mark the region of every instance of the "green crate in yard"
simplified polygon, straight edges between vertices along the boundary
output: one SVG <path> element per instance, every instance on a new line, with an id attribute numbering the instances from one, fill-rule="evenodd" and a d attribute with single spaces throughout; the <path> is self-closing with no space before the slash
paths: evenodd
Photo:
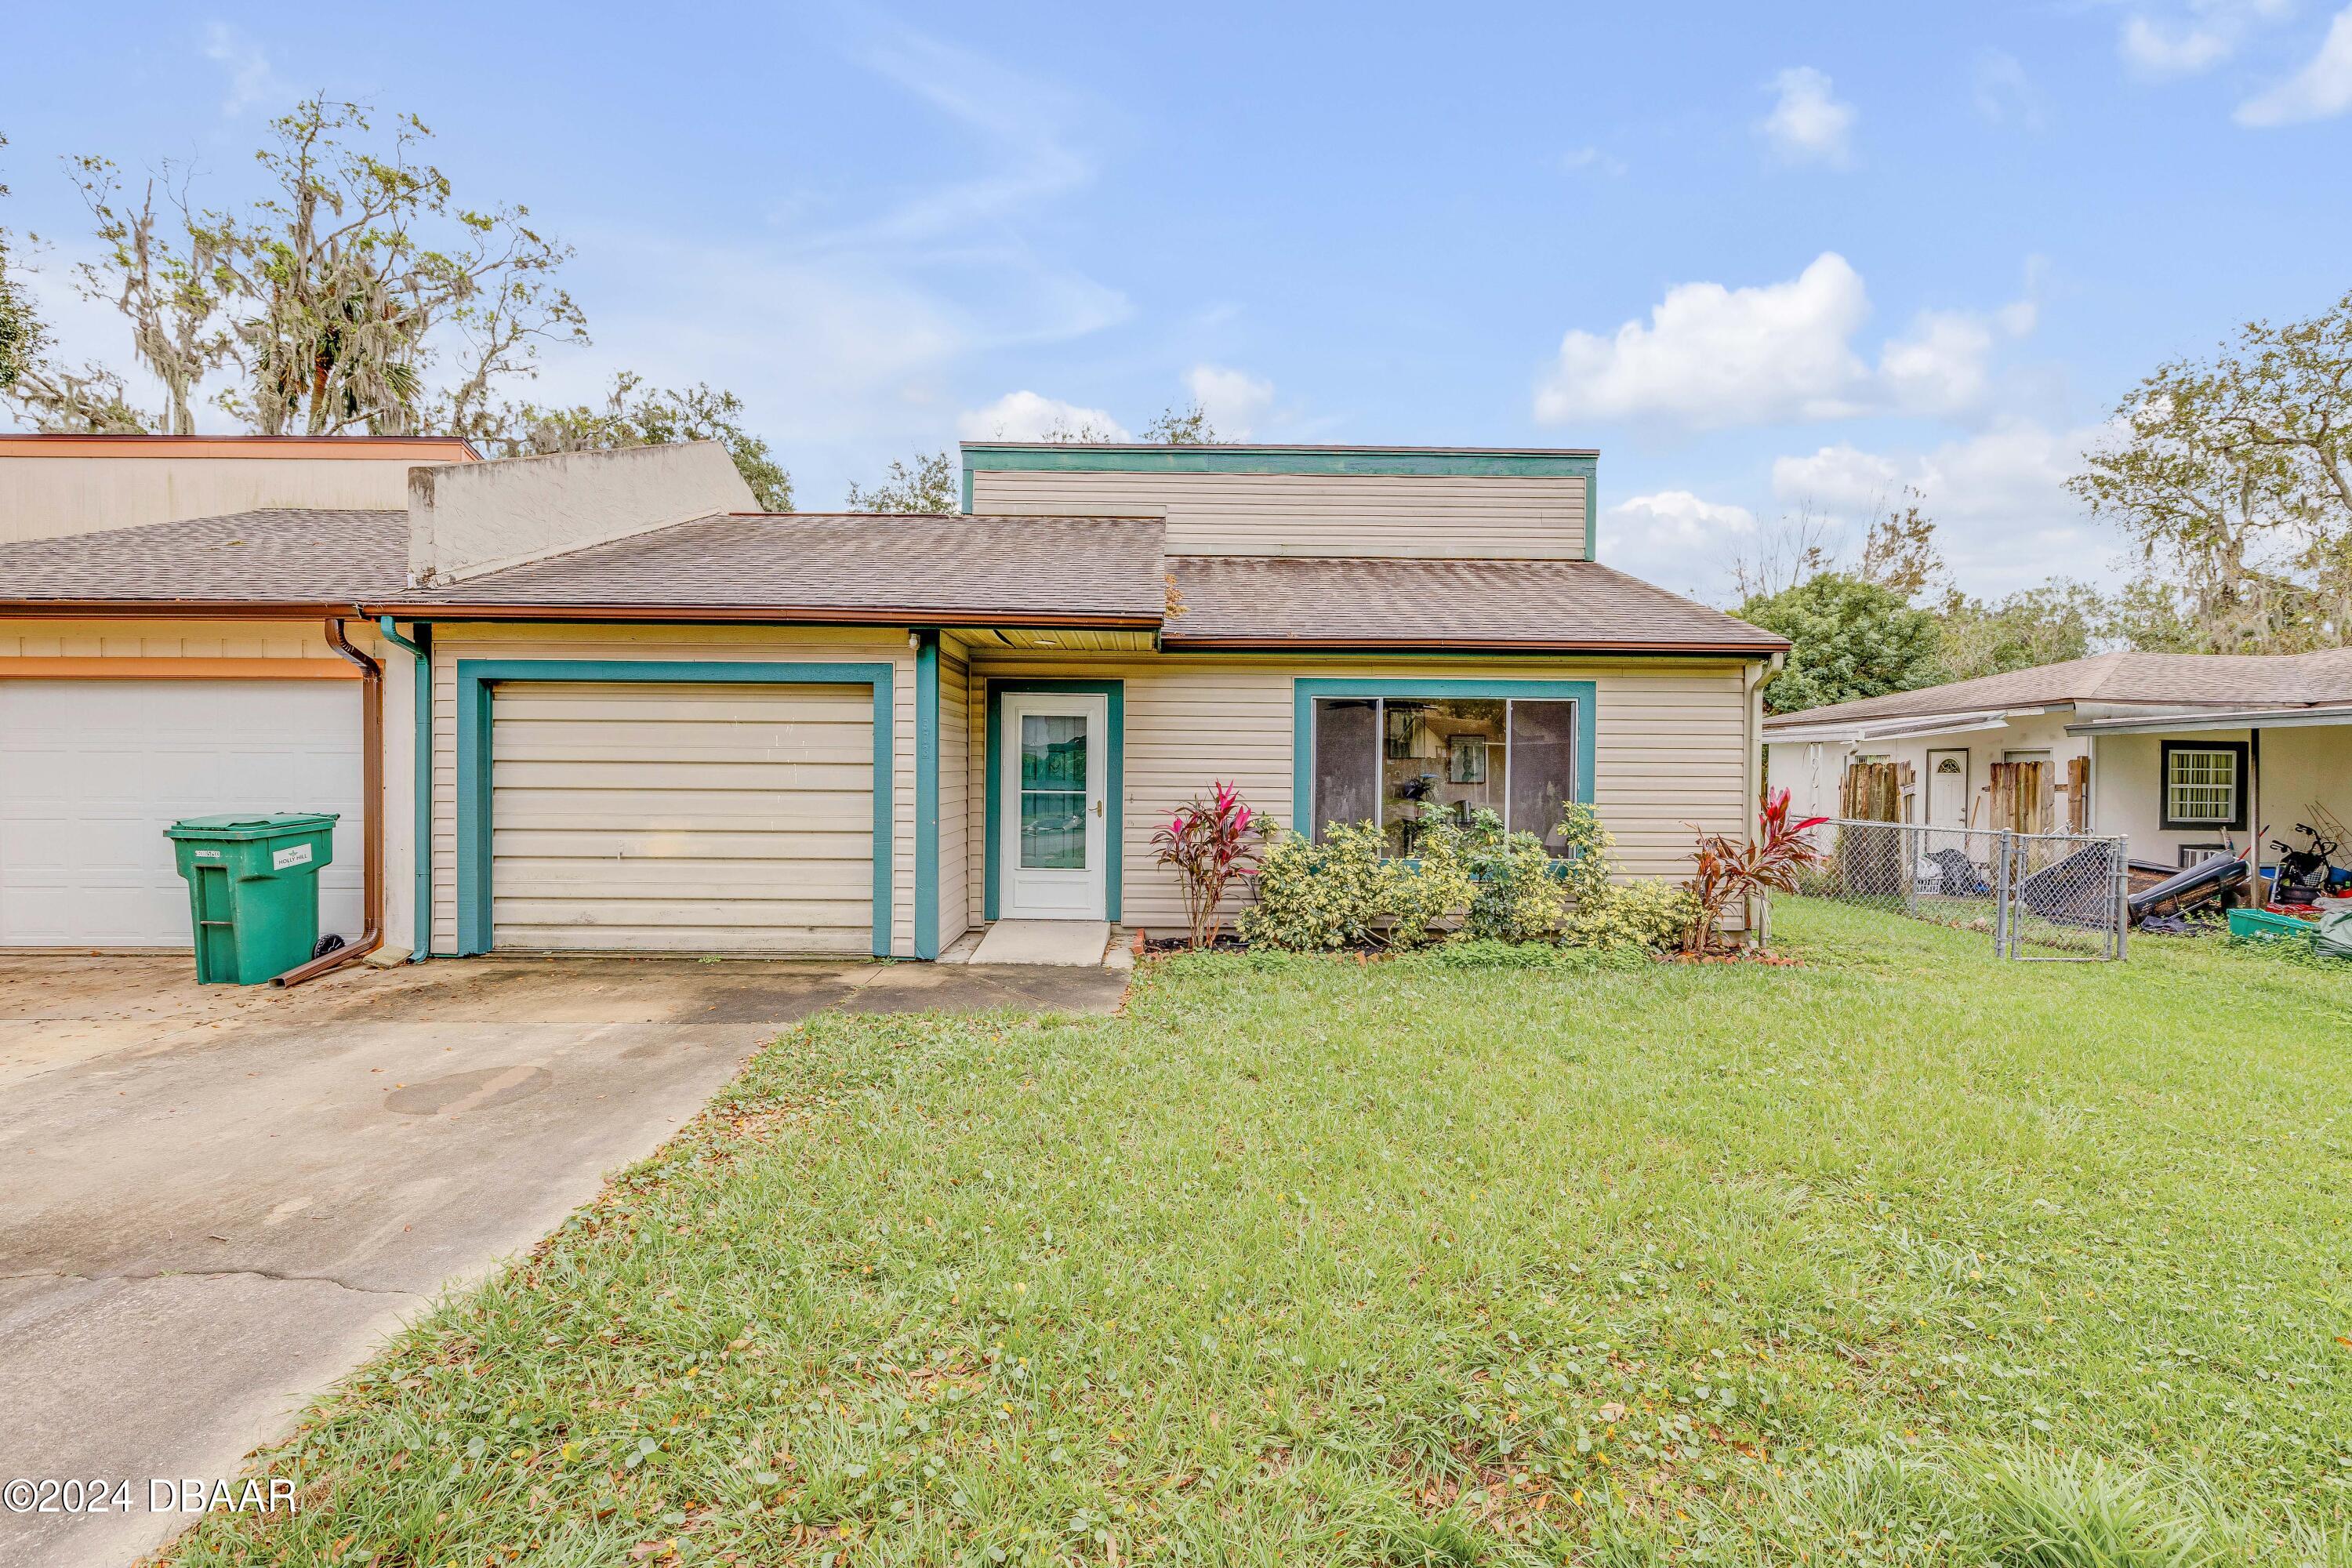
<path id="1" fill-rule="evenodd" d="M 2231 935 L 2250 938 L 2275 939 L 2279 938 L 2309 939 L 2316 932 L 2316 923 L 2292 917 L 2249 908 L 2232 908 L 2226 912 Z"/>
<path id="2" fill-rule="evenodd" d="M 165 830 L 173 844 L 178 871 L 188 883 L 198 982 L 261 984 L 310 959 L 319 938 L 317 873 L 331 861 L 331 837 L 336 813 L 225 815 L 184 819 Z"/>

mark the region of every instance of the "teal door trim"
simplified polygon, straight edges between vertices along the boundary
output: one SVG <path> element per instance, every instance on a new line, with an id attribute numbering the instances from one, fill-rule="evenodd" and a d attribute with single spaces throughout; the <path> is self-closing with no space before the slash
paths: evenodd
<path id="1" fill-rule="evenodd" d="M 1594 758 L 1596 730 L 1596 682 L 1584 680 L 1438 679 L 1420 679 L 1300 678 L 1294 680 L 1294 830 L 1311 836 L 1317 826 L 1313 813 L 1313 762 L 1314 703 L 1317 699 L 1350 697 L 1512 699 L 1570 701 L 1575 704 L 1575 789 L 1577 800 L 1590 804 L 1594 798 Z"/>
<path id="2" fill-rule="evenodd" d="M 400 635 L 391 615 L 380 616 L 378 629 L 385 639 L 413 655 L 415 728 L 414 832 L 415 901 L 413 939 L 410 962 L 420 962 L 429 956 L 432 938 L 432 679 L 429 622 L 413 622 L 416 640 Z"/>
<path id="3" fill-rule="evenodd" d="M 919 960 L 937 959 L 940 950 L 939 866 L 940 847 L 940 633 L 934 629 L 919 631 L 915 669 L 916 746 L 916 860 L 914 952 Z"/>
<path id="4" fill-rule="evenodd" d="M 873 952 L 877 957 L 889 956 L 891 930 L 893 773 L 893 668 L 889 663 L 652 660 L 460 659 L 457 666 L 458 952 L 462 956 L 487 952 L 492 939 L 491 794 L 490 790 L 492 688 L 522 681 L 850 685 L 869 687 L 873 695 Z"/>
<path id="5" fill-rule="evenodd" d="M 984 774 L 985 780 L 983 915 L 988 921 L 997 919 L 1000 900 L 1000 840 L 1003 812 L 1001 780 L 1003 749 L 1002 694 L 1035 692 L 1103 695 L 1108 699 L 1108 742 L 1106 751 L 1106 913 L 1114 924 L 1122 919 L 1124 710 L 1123 680 L 989 679 L 987 689 L 984 728 Z"/>

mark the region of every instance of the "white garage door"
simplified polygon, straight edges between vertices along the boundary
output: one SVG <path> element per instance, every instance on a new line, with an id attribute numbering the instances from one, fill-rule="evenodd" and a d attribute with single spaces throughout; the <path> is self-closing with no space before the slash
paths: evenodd
<path id="1" fill-rule="evenodd" d="M 331 811 L 339 813 L 332 865 L 321 875 L 321 929 L 355 938 L 362 923 L 360 685 L 356 680 L 0 680 L 0 946 L 188 947 L 190 940 L 187 898 L 163 830 L 176 817 L 234 812 Z"/>
<path id="2" fill-rule="evenodd" d="M 866 687 L 517 683 L 495 689 L 491 736 L 493 946 L 521 951 L 637 950 L 866 954 L 872 951 L 874 838 L 872 695 Z"/>

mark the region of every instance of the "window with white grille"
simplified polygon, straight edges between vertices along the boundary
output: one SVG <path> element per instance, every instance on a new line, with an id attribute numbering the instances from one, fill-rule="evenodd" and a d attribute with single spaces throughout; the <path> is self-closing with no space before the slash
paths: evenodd
<path id="1" fill-rule="evenodd" d="M 2177 745 L 2165 748 L 2165 816 L 2168 826 L 2229 826 L 2239 825 L 2242 752 L 2231 748 L 2207 748 Z"/>

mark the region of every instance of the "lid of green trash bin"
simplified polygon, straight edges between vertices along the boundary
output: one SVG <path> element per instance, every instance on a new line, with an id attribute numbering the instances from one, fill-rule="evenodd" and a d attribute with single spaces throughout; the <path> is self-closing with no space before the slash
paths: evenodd
<path id="1" fill-rule="evenodd" d="M 165 830 L 166 837 L 224 841 L 247 841 L 299 832 L 330 829 L 339 819 L 339 813 L 248 813 L 197 816 L 180 820 Z"/>

